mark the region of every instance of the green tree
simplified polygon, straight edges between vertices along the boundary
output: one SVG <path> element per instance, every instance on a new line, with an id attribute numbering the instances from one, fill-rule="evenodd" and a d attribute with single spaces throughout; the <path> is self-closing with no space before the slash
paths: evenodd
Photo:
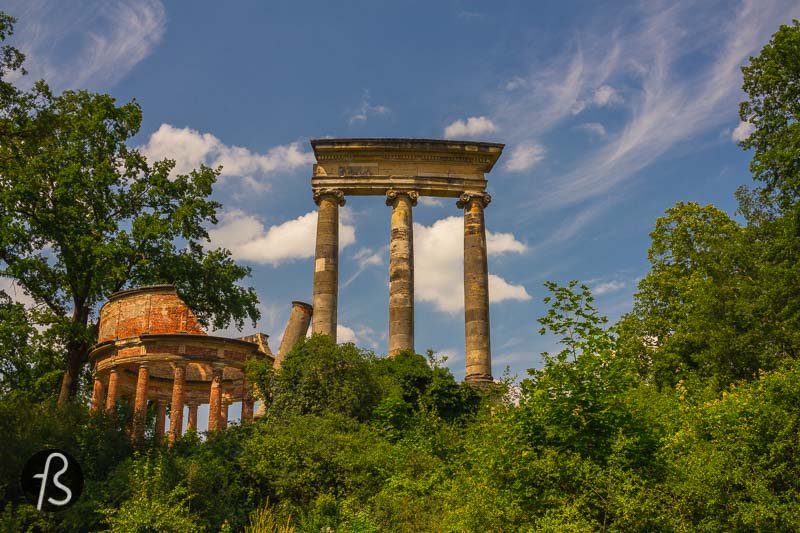
<path id="1" fill-rule="evenodd" d="M 653 378 L 658 385 L 672 387 L 680 380 L 694 376 L 714 382 L 716 387 L 723 387 L 735 380 L 754 377 L 760 368 L 774 368 L 776 354 L 768 349 L 771 339 L 761 326 L 755 298 L 759 285 L 757 279 L 758 263 L 753 244 L 747 238 L 745 230 L 725 213 L 713 206 L 679 202 L 657 221 L 648 255 L 652 269 L 639 284 L 633 311 L 621 320 L 622 352 L 637 355 L 642 373 Z"/>
<path id="2" fill-rule="evenodd" d="M 126 287 L 154 283 L 173 283 L 204 325 L 220 328 L 232 321 L 240 328 L 248 317 L 255 322 L 259 316 L 255 291 L 237 284 L 251 271 L 234 263 L 226 249 L 206 251 L 201 244 L 208 240 L 207 225 L 216 223 L 219 204 L 208 199 L 219 171 L 204 166 L 185 175 L 170 176 L 175 161 L 165 160 L 151 163 L 125 143 L 140 130 L 142 110 L 135 101 L 118 107 L 111 96 L 76 90 L 54 96 L 43 82 L 36 83 L 35 94 L 13 100 L 23 113 L 10 104 L 0 114 L 0 132 L 13 140 L 22 135 L 25 139 L 0 144 L 0 275 L 12 277 L 35 299 L 37 322 L 48 328 L 57 345 L 63 350 L 65 371 L 59 396 L 60 405 L 74 395 L 96 333 L 94 309 L 112 293 Z"/>
<path id="3" fill-rule="evenodd" d="M 792 25 L 782 25 L 757 57 L 751 58 L 750 64 L 742 68 L 744 79 L 743 88 L 749 99 L 740 105 L 740 118 L 754 126 L 754 132 L 740 144 L 744 149 L 755 149 L 750 167 L 754 178 L 764 183 L 761 193 L 781 211 L 793 210 L 800 196 L 800 21 L 794 20 Z"/>

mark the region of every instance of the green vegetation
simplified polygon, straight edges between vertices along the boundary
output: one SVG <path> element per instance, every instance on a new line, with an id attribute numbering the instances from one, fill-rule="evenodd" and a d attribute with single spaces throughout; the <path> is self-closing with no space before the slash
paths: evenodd
<path id="1" fill-rule="evenodd" d="M 649 256 L 652 268 L 640 284 L 632 311 L 611 327 L 596 309 L 587 287 L 547 283 L 549 312 L 539 320 L 541 331 L 559 336 L 564 350 L 548 355 L 515 389 L 504 383 L 480 390 L 456 382 L 433 354 L 403 353 L 390 360 L 319 335 L 303 341 L 289 353 L 278 371 L 254 361 L 247 373 L 268 401 L 267 416 L 249 425 L 234 425 L 203 440 L 191 433 L 170 449 L 156 444 L 135 453 L 125 435 L 124 413 L 93 416 L 78 401 L 56 409 L 55 397 L 69 339 L 90 339 L 88 324 L 36 329 L 49 309 L 31 312 L 0 294 L 0 531 L 337 531 L 800 531 L 800 262 L 799 135 L 800 23 L 782 27 L 759 57 L 744 69 L 747 100 L 740 112 L 756 129 L 743 146 L 756 149 L 752 168 L 758 188 L 738 191 L 743 225 L 714 207 L 680 202 L 655 223 Z M 133 103 L 118 109 L 108 97 L 86 93 L 36 94 L 37 110 L 51 117 L 30 130 L 15 129 L 14 115 L 29 97 L 2 81 L 0 200 L 2 273 L 15 276 L 44 304 L 84 295 L 88 307 L 127 280 L 182 279 L 224 269 L 226 287 L 245 274 L 224 254 L 184 257 L 170 244 L 173 238 L 200 239 L 199 222 L 212 219 L 216 206 L 206 200 L 215 174 L 208 168 L 169 182 L 170 162 L 149 166 L 123 143 L 138 126 L 140 110 Z M 102 173 L 58 175 L 83 188 L 89 180 L 106 180 L 121 198 L 98 198 L 110 239 L 91 258 L 70 251 L 56 267 L 44 264 L 39 246 L 59 241 L 42 233 L 22 243 L 19 232 L 37 222 L 10 211 L 6 202 L 44 202 L 43 198 L 74 193 L 46 187 L 35 165 L 87 157 L 82 130 L 88 117 L 100 117 L 113 143 L 101 146 L 103 157 L 133 165 L 137 181 L 112 164 Z M 39 513 L 22 495 L 17 482 L 23 464 L 34 451 L 55 444 L 80 460 L 87 480 L 82 498 L 73 507 L 55 514 Z M 246 291 L 215 300 L 221 285 L 199 285 L 192 303 L 211 316 L 245 317 L 252 302 Z M 68 260 L 108 262 L 82 285 L 69 284 Z M 0 55 L 0 75 L 21 66 L 21 58 L 6 46 Z M 126 183 L 145 198 L 152 192 L 167 203 L 128 205 Z M 13 139 L 30 134 L 43 148 L 32 154 Z M 72 239 L 71 226 L 63 224 L 64 251 L 89 245 Z M 113 270 L 119 253 L 135 259 L 125 273 Z M 0 16 L 0 39 L 10 33 L 12 19 Z M 96 218 L 79 215 L 73 217 L 91 233 Z M 14 163 L 17 148 L 34 167 Z M 135 211 L 113 215 L 111 205 L 124 205 Z"/>

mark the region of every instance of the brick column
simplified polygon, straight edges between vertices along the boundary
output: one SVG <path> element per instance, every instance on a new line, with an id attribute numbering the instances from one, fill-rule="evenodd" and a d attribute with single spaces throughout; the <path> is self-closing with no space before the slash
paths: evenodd
<path id="1" fill-rule="evenodd" d="M 220 418 L 219 429 L 226 429 L 228 424 L 229 406 L 230 403 L 228 399 L 223 399 L 221 403 Z"/>
<path id="2" fill-rule="evenodd" d="M 291 313 L 282 338 L 281 343 L 273 364 L 274 368 L 280 368 L 282 361 L 288 353 L 301 338 L 305 337 L 313 314 L 313 307 L 306 303 L 298 301 L 293 301 Z"/>
<path id="3" fill-rule="evenodd" d="M 182 437 L 183 414 L 185 389 L 186 363 L 177 363 L 174 368 L 172 397 L 171 401 L 169 442 L 173 443 Z"/>
<path id="4" fill-rule="evenodd" d="M 195 402 L 188 402 L 188 410 L 187 431 L 192 430 L 197 431 L 197 419 L 199 403 Z"/>
<path id="5" fill-rule="evenodd" d="M 242 396 L 241 419 L 242 424 L 253 421 L 254 411 L 253 413 L 254 405 L 254 401 L 252 393 L 252 389 L 246 378 L 244 378 L 242 387 Z"/>
<path id="6" fill-rule="evenodd" d="M 147 398 L 149 379 L 149 369 L 145 363 L 139 365 L 134 406 L 134 411 L 133 434 L 135 440 L 140 440 L 143 438 L 146 422 Z"/>
<path id="7" fill-rule="evenodd" d="M 210 389 L 209 410 L 208 431 L 211 432 L 219 428 L 221 413 L 222 385 L 223 367 L 214 365 L 212 372 L 212 377 Z"/>
<path id="8" fill-rule="evenodd" d="M 117 367 L 111 367 L 109 374 L 109 379 L 105 404 L 105 408 L 108 413 L 112 413 L 115 409 L 118 392 L 118 387 L 119 373 Z"/>
<path id="9" fill-rule="evenodd" d="M 94 375 L 93 390 L 91 401 L 91 413 L 96 414 L 103 408 L 105 387 L 99 375 L 95 371 Z"/>
<path id="10" fill-rule="evenodd" d="M 328 335 L 335 341 L 337 324 L 338 282 L 338 272 L 339 208 L 345 204 L 344 194 L 341 190 L 329 189 L 314 192 L 314 201 L 319 206 L 317 226 L 315 254 L 315 265 L 313 289 L 313 304 L 314 312 L 312 320 L 312 332 Z"/>
<path id="11" fill-rule="evenodd" d="M 491 365 L 488 276 L 487 252 L 485 232 L 484 209 L 489 205 L 491 198 L 489 194 L 478 192 L 465 192 L 460 197 L 457 206 L 464 209 L 464 278 L 466 357 L 466 373 L 465 382 L 492 382 Z"/>
<path id="12" fill-rule="evenodd" d="M 414 268 L 413 245 L 413 224 L 412 207 L 416 205 L 418 196 L 417 191 L 401 191 L 389 190 L 386 194 L 386 204 L 392 207 L 391 223 L 389 271 L 389 357 L 393 356 L 403 350 L 414 350 Z"/>
<path id="13" fill-rule="evenodd" d="M 166 420 L 167 400 L 159 399 L 157 401 L 157 411 L 155 431 L 155 442 L 160 444 L 163 440 L 165 431 Z"/>

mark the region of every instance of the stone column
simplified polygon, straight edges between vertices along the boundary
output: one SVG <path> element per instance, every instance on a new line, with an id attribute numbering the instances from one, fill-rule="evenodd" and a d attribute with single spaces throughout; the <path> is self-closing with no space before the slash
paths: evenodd
<path id="1" fill-rule="evenodd" d="M 229 405 L 230 403 L 228 399 L 223 399 L 221 403 L 219 429 L 225 429 L 227 428 L 229 412 Z"/>
<path id="2" fill-rule="evenodd" d="M 112 413 L 115 409 L 118 391 L 118 387 L 119 373 L 117 367 L 111 367 L 109 374 L 109 379 L 106 397 L 105 408 L 108 413 Z"/>
<path id="3" fill-rule="evenodd" d="M 173 387 L 170 412 L 170 425 L 169 442 L 171 444 L 178 440 L 182 435 L 184 399 L 185 389 L 186 363 L 175 363 L 173 379 Z"/>
<path id="4" fill-rule="evenodd" d="M 339 207 L 345 205 L 344 192 L 330 188 L 314 192 L 314 201 L 319 206 L 316 239 L 315 258 L 315 266 L 313 290 L 313 307 L 312 332 L 328 335 L 336 341 L 338 288 L 338 259 Z"/>
<path id="5" fill-rule="evenodd" d="M 386 194 L 386 204 L 392 207 L 391 223 L 389 272 L 389 357 L 403 350 L 414 350 L 414 267 L 413 244 L 413 224 L 412 207 L 417 205 L 418 192 L 414 191 L 401 191 L 389 190 Z"/>
<path id="6" fill-rule="evenodd" d="M 242 396 L 241 419 L 242 424 L 252 422 L 254 413 L 253 414 L 254 402 L 251 387 L 246 378 L 244 378 L 242 388 Z"/>
<path id="7" fill-rule="evenodd" d="M 210 391 L 209 410 L 208 431 L 211 432 L 219 428 L 220 417 L 221 413 L 222 389 L 222 385 L 223 367 L 214 365 L 212 372 L 212 377 Z"/>
<path id="8" fill-rule="evenodd" d="M 197 430 L 197 420 L 199 403 L 195 402 L 188 402 L 188 411 L 187 430 Z"/>
<path id="9" fill-rule="evenodd" d="M 256 410 L 255 414 L 255 418 L 259 418 L 263 417 L 266 413 L 266 402 L 264 398 L 261 398 L 259 402 L 258 408 Z M 260 392 L 259 392 L 258 396 L 261 396 Z M 256 389 L 257 391 L 257 388 L 255 385 Z"/>
<path id="10" fill-rule="evenodd" d="M 101 410 L 103 406 L 104 400 L 105 387 L 99 375 L 95 371 L 94 377 L 92 398 L 91 399 L 91 413 L 96 414 Z"/>
<path id="11" fill-rule="evenodd" d="M 135 440 L 142 440 L 146 423 L 147 398 L 149 379 L 149 370 L 146 364 L 139 364 L 134 405 L 134 411 L 133 434 Z"/>
<path id="12" fill-rule="evenodd" d="M 484 209 L 489 205 L 491 198 L 489 194 L 478 192 L 465 192 L 460 197 L 457 206 L 464 209 L 464 288 L 465 310 L 466 356 L 466 374 L 465 381 L 477 383 L 493 381 L 491 370 L 490 332 L 487 253 L 485 232 Z"/>
<path id="13" fill-rule="evenodd" d="M 291 313 L 282 338 L 274 363 L 274 368 L 280 368 L 283 359 L 299 340 L 306 336 L 313 312 L 313 307 L 306 303 L 298 301 L 293 301 Z"/>
<path id="14" fill-rule="evenodd" d="M 163 440 L 165 431 L 166 420 L 167 400 L 161 399 L 157 399 L 157 411 L 155 431 L 155 442 L 160 444 Z"/>

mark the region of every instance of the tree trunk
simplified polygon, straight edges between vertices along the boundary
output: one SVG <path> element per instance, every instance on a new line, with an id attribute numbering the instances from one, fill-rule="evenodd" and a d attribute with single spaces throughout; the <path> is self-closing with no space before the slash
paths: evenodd
<path id="1" fill-rule="evenodd" d="M 87 354 L 88 345 L 84 342 L 74 342 L 68 344 L 67 351 L 67 369 L 65 370 L 58 399 L 58 405 L 63 406 L 77 394 L 81 370 Z"/>
<path id="2" fill-rule="evenodd" d="M 84 300 L 76 301 L 72 317 L 71 340 L 67 342 L 67 368 L 62 379 L 61 387 L 58 398 L 58 406 L 64 406 L 77 394 L 81 369 L 88 357 L 89 342 L 87 342 L 87 335 L 92 335 L 87 329 L 89 309 L 82 304 Z"/>

